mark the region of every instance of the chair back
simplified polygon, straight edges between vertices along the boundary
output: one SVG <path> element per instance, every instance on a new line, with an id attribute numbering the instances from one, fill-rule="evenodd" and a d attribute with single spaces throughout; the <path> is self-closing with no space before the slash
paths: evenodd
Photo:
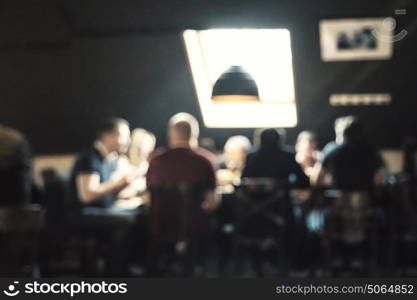
<path id="1" fill-rule="evenodd" d="M 203 184 L 193 183 L 184 183 L 186 182 L 173 185 L 166 185 L 150 186 L 149 189 L 151 194 L 150 221 L 151 238 L 155 241 L 164 242 L 174 242 L 188 239 L 192 236 L 198 234 L 207 230 L 208 222 L 208 214 L 201 209 L 201 204 L 204 199 L 206 189 Z"/>
<path id="2" fill-rule="evenodd" d="M 353 244 L 365 241 L 367 237 L 367 233 L 371 230 L 374 223 L 375 211 L 374 203 L 370 193 L 365 191 L 346 191 L 330 190 L 325 193 L 328 199 L 327 206 L 327 214 L 325 226 L 325 230 L 329 234 L 331 238 L 336 239 L 348 244 Z"/>
<path id="3" fill-rule="evenodd" d="M 36 205 L 31 205 L 20 207 L 0 207 L 0 276 L 31 276 L 37 259 L 39 233 L 43 223 L 43 215 L 40 206 Z"/>
<path id="4" fill-rule="evenodd" d="M 237 198 L 236 205 L 236 217 L 235 226 L 238 233 L 255 237 L 261 237 L 265 235 L 273 235 L 277 228 L 285 225 L 290 207 L 288 195 L 288 186 L 285 182 L 270 178 L 243 178 L 240 183 L 236 187 L 236 194 Z"/>
<path id="5" fill-rule="evenodd" d="M 46 208 L 46 223 L 55 227 L 58 225 L 62 225 L 65 220 L 65 216 L 69 209 L 66 197 L 66 182 L 64 178 L 58 173 L 56 169 L 52 168 L 45 168 L 41 173 L 43 184 L 43 202 Z"/>

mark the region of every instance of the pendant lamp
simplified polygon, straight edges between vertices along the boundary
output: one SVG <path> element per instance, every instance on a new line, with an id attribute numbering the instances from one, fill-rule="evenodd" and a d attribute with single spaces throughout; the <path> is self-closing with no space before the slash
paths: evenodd
<path id="1" fill-rule="evenodd" d="M 228 68 L 217 80 L 214 85 L 212 92 L 212 101 L 217 102 L 246 101 L 260 101 L 257 84 L 252 76 L 241 66 L 233 65 Z"/>

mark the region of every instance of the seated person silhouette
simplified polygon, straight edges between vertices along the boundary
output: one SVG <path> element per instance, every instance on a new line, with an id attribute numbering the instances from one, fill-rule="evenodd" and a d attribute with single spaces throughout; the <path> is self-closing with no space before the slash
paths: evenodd
<path id="1" fill-rule="evenodd" d="M 130 145 L 126 155 L 121 155 L 118 162 L 117 173 L 120 174 L 125 174 L 129 172 L 137 173 L 137 178 L 117 195 L 121 200 L 117 202 L 119 207 L 130 208 L 134 208 L 143 203 L 143 199 L 140 197 L 146 190 L 146 175 L 149 164 L 149 157 L 154 150 L 156 142 L 156 138 L 154 134 L 142 128 L 137 128 L 132 131 Z M 125 199 L 131 199 L 128 201 Z"/>
<path id="2" fill-rule="evenodd" d="M 0 205 L 20 205 L 29 203 L 31 196 L 31 159 L 30 148 L 26 140 L 21 133 L 11 128 L 5 127 L 0 125 L 0 181 L 2 184 L 2 195 L 0 201 Z"/>
<path id="3" fill-rule="evenodd" d="M 322 161 L 323 157 L 325 156 L 335 148 L 339 145 L 343 143 L 344 138 L 343 137 L 344 129 L 352 123 L 355 119 L 353 116 L 345 116 L 337 118 L 334 122 L 335 141 L 331 141 L 325 145 L 323 149 L 319 160 Z"/>
<path id="4" fill-rule="evenodd" d="M 376 215 L 373 203 L 375 199 L 373 192 L 374 187 L 383 181 L 384 174 L 383 169 L 383 161 L 376 151 L 368 142 L 362 125 L 357 118 L 349 117 L 343 129 L 343 137 L 340 144 L 336 146 L 323 157 L 322 162 L 318 163 L 312 178 L 312 184 L 319 186 L 328 186 L 341 191 L 330 198 L 319 224 L 326 231 L 325 236 L 330 237 L 331 243 L 326 244 L 333 249 L 326 252 L 341 255 L 342 261 L 346 263 L 359 254 L 368 253 L 363 251 L 364 241 L 369 241 L 369 245 L 373 245 L 369 235 L 374 231 L 373 223 L 384 216 L 380 214 Z M 370 257 L 361 257 L 371 263 Z"/>
<path id="5" fill-rule="evenodd" d="M 302 168 L 296 161 L 294 153 L 288 150 L 287 146 L 283 145 L 282 141 L 283 137 L 279 130 L 270 128 L 258 131 L 254 138 L 254 143 L 257 148 L 254 152 L 248 154 L 242 174 L 242 178 L 250 178 L 249 181 L 259 181 L 256 186 L 262 187 L 262 178 L 266 178 L 264 183 L 273 181 L 274 188 L 270 191 L 267 189 L 262 189 L 258 192 L 254 193 L 250 189 L 245 193 L 249 200 L 247 206 L 243 207 L 244 203 L 241 201 L 242 210 L 246 211 L 246 214 L 253 213 L 253 218 L 248 218 L 244 223 L 240 225 L 240 232 L 245 236 L 257 239 L 261 239 L 262 243 L 254 248 L 250 251 L 257 251 L 264 248 L 263 243 L 267 242 L 280 248 L 278 251 L 274 250 L 273 253 L 283 253 L 289 250 L 292 254 L 292 236 L 294 232 L 294 219 L 291 199 L 288 194 L 288 187 L 299 188 L 305 188 L 309 186 L 309 181 Z M 283 257 L 273 254 L 270 258 L 280 260 L 280 266 L 285 266 L 282 264 Z M 261 254 L 253 256 L 256 258 Z"/>
<path id="6" fill-rule="evenodd" d="M 241 178 L 241 173 L 243 169 L 246 158 L 247 153 L 251 150 L 252 146 L 250 141 L 246 136 L 239 135 L 228 138 L 224 146 L 223 154 L 219 165 L 219 169 L 216 174 L 220 185 L 232 184 L 235 180 Z"/>
<path id="7" fill-rule="evenodd" d="M 195 117 L 190 114 L 184 112 L 180 112 L 172 116 L 169 122 L 172 124 L 178 121 L 187 120 L 192 128 L 192 135 L 189 142 L 191 149 L 196 153 L 200 155 L 209 160 L 215 170 L 219 169 L 218 168 L 217 159 L 214 153 L 204 148 L 199 145 L 199 126 L 198 122 Z M 149 157 L 150 160 L 155 156 L 162 152 L 166 150 L 164 147 L 160 147 L 153 152 Z"/>
<path id="8" fill-rule="evenodd" d="M 216 200 L 214 190 L 216 184 L 214 169 L 211 162 L 195 148 L 193 143 L 198 137 L 198 125 L 193 117 L 187 114 L 175 115 L 169 122 L 168 129 L 168 149 L 161 149 L 152 157 L 146 178 L 148 187 L 150 191 L 150 236 L 152 248 L 150 262 L 150 273 L 154 275 L 161 275 L 168 268 L 167 264 L 159 268 L 155 267 L 162 256 L 185 252 L 192 253 L 195 259 L 202 259 L 204 255 L 203 250 L 208 228 L 209 217 L 208 212 L 216 206 Z M 187 268 L 191 268 L 195 261 L 188 261 Z M 164 190 L 168 192 L 158 192 L 159 189 Z"/>
<path id="9" fill-rule="evenodd" d="M 316 166 L 312 178 L 312 183 L 316 185 L 325 185 L 329 177 L 331 187 L 338 189 L 353 190 L 368 190 L 373 188 L 375 184 L 382 181 L 383 173 L 382 174 L 383 163 L 381 158 L 373 147 L 368 143 L 361 123 L 355 118 L 350 118 L 343 128 L 343 138 L 340 144 L 335 146 L 329 152 L 325 153 L 321 163 Z"/>
<path id="10" fill-rule="evenodd" d="M 108 269 L 109 275 L 120 275 L 124 266 L 123 261 L 127 254 L 123 243 L 133 221 L 123 216 L 117 211 L 111 210 L 119 192 L 135 179 L 135 175 L 130 173 L 122 175 L 116 177 L 112 176 L 116 169 L 119 154 L 125 152 L 129 146 L 130 136 L 129 122 L 118 118 L 113 118 L 104 121 L 99 128 L 97 135 L 97 139 L 92 147 L 78 156 L 73 167 L 70 175 L 68 192 L 70 207 L 68 222 L 71 228 L 82 234 L 90 235 L 109 242 L 110 246 L 108 261 Z"/>
<path id="11" fill-rule="evenodd" d="M 318 149 L 318 143 L 316 135 L 310 131 L 303 131 L 298 135 L 295 147 L 296 153 L 296 160 L 302 167 L 306 175 L 310 176 L 315 165 L 317 161 L 320 156 L 320 152 Z"/>
<path id="12" fill-rule="evenodd" d="M 14 129 L 0 125 L 0 179 L 1 185 L 0 208 L 0 239 L 1 243 L 0 252 L 0 277 L 20 277 L 31 276 L 34 274 L 38 244 L 39 234 L 42 224 L 42 215 L 40 207 L 36 205 L 30 205 L 32 180 L 31 173 L 31 154 L 29 145 L 24 137 L 21 133 Z"/>
<path id="13" fill-rule="evenodd" d="M 304 188 L 309 186 L 309 181 L 307 177 L 304 173 L 300 165 L 296 161 L 295 154 L 285 149 L 281 144 L 281 136 L 278 130 L 274 129 L 265 129 L 260 132 L 258 149 L 248 154 L 246 159 L 245 166 L 242 172 L 242 177 L 252 177 L 250 178 L 263 177 L 272 178 L 277 180 L 288 181 L 294 185 L 295 187 Z"/>

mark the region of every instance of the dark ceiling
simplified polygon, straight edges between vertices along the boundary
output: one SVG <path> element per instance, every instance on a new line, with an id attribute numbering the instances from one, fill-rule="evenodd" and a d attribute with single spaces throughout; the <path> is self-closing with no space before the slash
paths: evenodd
<path id="1" fill-rule="evenodd" d="M 249 27 L 284 27 L 291 31 L 299 125 L 287 131 L 290 143 L 299 131 L 309 129 L 317 131 L 323 144 L 333 138 L 332 124 L 336 117 L 351 113 L 359 115 L 366 123 L 367 128 L 377 146 L 385 148 L 399 147 L 405 135 L 417 135 L 416 100 L 417 1 L 409 0 L 395 1 L 389 0 L 358 1 L 323 0 L 249 1 L 226 0 L 198 1 L 116 1 L 102 0 L 32 1 L 2 0 L 0 6 L 0 122 L 20 129 L 27 135 L 37 153 L 69 152 L 78 151 L 89 144 L 94 134 L 94 126 L 100 118 L 110 115 L 119 115 L 128 119 L 133 125 L 148 128 L 158 135 L 160 144 L 164 143 L 165 123 L 173 113 L 187 111 L 201 118 L 181 38 L 181 31 L 190 28 Z M 394 9 L 406 9 L 407 14 L 398 18 L 397 28 L 405 28 L 408 32 L 407 37 L 394 45 L 393 59 L 377 61 L 323 62 L 320 57 L 318 21 L 329 18 L 375 17 L 394 16 Z M 393 99 L 392 105 L 383 107 L 330 107 L 328 100 L 331 93 L 391 93 Z M 216 129 L 202 128 L 202 136 L 212 136 L 220 147 L 231 134 L 252 134 L 252 129 Z"/>

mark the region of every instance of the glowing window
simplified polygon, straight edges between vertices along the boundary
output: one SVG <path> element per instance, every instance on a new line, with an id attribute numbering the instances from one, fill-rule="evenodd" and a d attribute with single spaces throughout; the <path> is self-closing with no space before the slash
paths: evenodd
<path id="1" fill-rule="evenodd" d="M 183 35 L 196 91 L 204 122 L 207 127 L 246 127 L 250 128 L 261 127 L 294 127 L 297 123 L 297 119 L 294 90 L 292 59 L 289 30 L 284 29 L 214 29 L 210 30 L 186 30 Z M 211 100 L 211 93 L 214 84 L 221 74 L 232 65 L 237 65 L 241 66 L 250 73 L 257 83 L 260 101 L 249 103 L 217 103 Z"/>

